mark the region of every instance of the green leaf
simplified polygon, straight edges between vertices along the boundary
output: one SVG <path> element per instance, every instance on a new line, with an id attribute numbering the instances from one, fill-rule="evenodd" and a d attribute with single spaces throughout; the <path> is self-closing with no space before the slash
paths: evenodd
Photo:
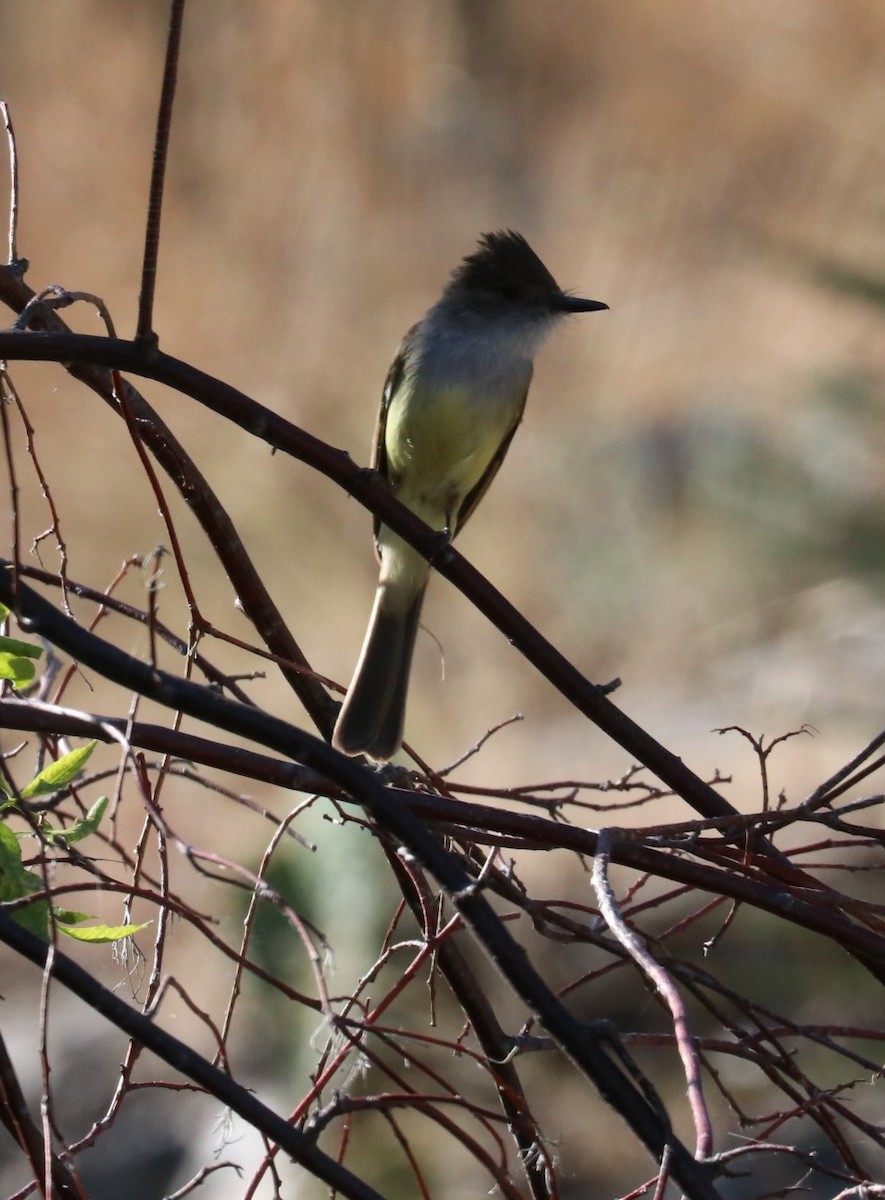
<path id="1" fill-rule="evenodd" d="M 35 668 L 29 660 L 41 658 L 43 651 L 39 646 L 0 634 L 0 678 L 9 680 L 17 690 L 30 684 L 35 674 Z M 0 603 L 0 623 L 4 622 L 9 615 L 9 609 Z"/>
<path id="2" fill-rule="evenodd" d="M 8 679 L 17 690 L 27 687 L 33 680 L 36 672 L 34 667 L 30 660 L 15 656 L 0 653 L 0 678 Z"/>
<path id="3" fill-rule="evenodd" d="M 0 649 L 0 678 L 6 679 L 12 682 L 13 686 L 17 689 L 24 687 L 31 683 L 35 675 L 35 669 L 33 663 L 27 658 Z"/>
<path id="4" fill-rule="evenodd" d="M 11 913 L 14 920 L 24 928 L 43 940 L 48 942 L 50 934 L 50 908 L 47 900 L 39 900 Z"/>
<path id="5" fill-rule="evenodd" d="M 35 675 L 34 664 L 29 660 L 40 658 L 43 649 L 28 642 L 19 642 L 18 637 L 8 637 L 0 635 L 0 679 L 9 679 L 14 688 L 26 688 Z M 6 619 L 10 610 L 4 605 L 0 605 L 0 622 Z"/>
<path id="6" fill-rule="evenodd" d="M 62 829 L 46 828 L 44 832 L 49 842 L 70 845 L 80 841 L 96 831 L 107 808 L 109 801 L 109 796 L 101 796 L 92 806 L 86 816 L 76 821 L 70 828 Z"/>
<path id="7" fill-rule="evenodd" d="M 93 914 L 80 913 L 73 910 L 68 910 L 57 907 L 54 907 L 53 912 L 56 922 L 62 925 L 71 925 L 78 924 L 86 920 L 92 919 Z"/>
<path id="8" fill-rule="evenodd" d="M 113 942 L 122 940 L 144 929 L 153 922 L 149 921 L 141 924 L 132 924 L 117 926 L 100 925 L 82 929 L 60 922 L 57 924 L 60 931 L 77 940 L 84 943 L 100 944 Z"/>
<path id="9" fill-rule="evenodd" d="M 24 868 L 19 840 L 6 823 L 0 823 L 0 901 L 17 899 L 41 888 L 43 883 L 38 876 Z"/>
<path id="10" fill-rule="evenodd" d="M 0 901 L 18 900 L 43 888 L 42 878 L 23 867 L 21 849 L 18 839 L 5 823 L 0 823 Z M 18 924 L 47 941 L 49 933 L 49 906 L 47 900 L 40 900 L 11 914 Z"/>
<path id="11" fill-rule="evenodd" d="M 6 652 L 10 654 L 31 659 L 38 659 L 42 656 L 43 652 L 42 648 L 26 642 L 6 636 L 0 634 L 0 652 Z"/>
<path id="12" fill-rule="evenodd" d="M 98 743 L 94 740 L 85 746 L 72 751 L 56 761 L 51 763 L 32 780 L 21 792 L 22 798 L 27 799 L 42 795 L 50 794 L 64 787 L 78 775 Z"/>

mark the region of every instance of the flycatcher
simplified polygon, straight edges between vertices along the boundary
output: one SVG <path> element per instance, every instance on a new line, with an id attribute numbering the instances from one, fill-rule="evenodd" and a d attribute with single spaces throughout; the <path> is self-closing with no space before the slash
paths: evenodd
<path id="1" fill-rule="evenodd" d="M 455 269 L 439 300 L 405 336 L 386 379 L 373 442 L 373 466 L 389 483 L 394 495 L 432 528 L 456 535 L 481 499 L 502 462 L 524 410 L 536 352 L 558 321 L 568 314 L 607 309 L 607 304 L 566 295 L 520 233 L 501 231 L 482 235 L 478 248 Z M 427 561 L 399 536 L 376 520 L 374 541 L 381 571 L 371 617 L 355 673 L 334 730 L 333 745 L 349 755 L 364 753 L 376 760 L 390 760 L 402 743 L 409 673 L 430 566 Z"/>

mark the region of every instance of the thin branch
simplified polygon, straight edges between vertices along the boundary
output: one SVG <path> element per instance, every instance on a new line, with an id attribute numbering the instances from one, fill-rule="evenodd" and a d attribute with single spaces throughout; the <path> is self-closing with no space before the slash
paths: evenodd
<path id="1" fill-rule="evenodd" d="M 274 717 L 210 693 L 206 689 L 163 672 L 110 647 L 66 618 L 24 584 L 19 583 L 17 620 L 23 629 L 45 634 L 55 644 L 110 680 L 157 702 L 301 760 L 304 764 L 327 774 L 371 814 L 382 829 L 404 847 L 434 876 L 500 973 L 583 1074 L 594 1083 L 607 1103 L 617 1110 L 658 1161 L 668 1143 L 672 1145 L 672 1176 L 693 1200 L 711 1200 L 718 1195 L 708 1173 L 673 1136 L 659 1112 L 603 1049 L 597 1032 L 575 1019 L 554 995 L 455 856 L 445 851 L 437 837 L 378 782 L 377 776 L 318 739 Z M 9 570 L 0 570 L 0 599 L 13 601 Z"/>
<path id="2" fill-rule="evenodd" d="M 868 759 L 885 744 L 885 730 L 872 740 L 868 745 L 831 777 L 818 786 L 799 806 L 803 810 L 814 810 L 830 802 L 844 791 L 850 784 L 853 773 Z M 859 774 L 858 779 L 866 777 L 868 769 Z"/>
<path id="3" fill-rule="evenodd" d="M 45 1178 L 44 1165 L 48 1153 L 51 1163 L 51 1177 L 54 1188 L 53 1194 L 61 1200 L 87 1200 L 77 1178 L 45 1143 L 41 1132 L 32 1118 L 4 1041 L 0 1035 L 0 1121 L 19 1145 L 29 1162 L 36 1182 L 41 1188 Z"/>
<path id="4" fill-rule="evenodd" d="M 52 954 L 51 975 L 107 1020 L 149 1049 L 165 1062 L 228 1106 L 256 1129 L 276 1141 L 285 1151 L 319 1178 L 354 1200 L 383 1200 L 377 1192 L 317 1148 L 311 1140 L 258 1100 L 250 1090 L 240 1085 L 191 1049 L 188 1045 L 159 1028 L 151 1018 L 142 1014 L 100 984 L 73 960 L 56 949 Z M 46 967 L 51 947 L 17 923 L 7 912 L 0 910 L 0 940 L 42 969 Z"/>
<path id="5" fill-rule="evenodd" d="M 0 332 L 0 358 L 97 364 L 132 372 L 176 388 L 281 451 L 307 463 L 349 491 L 355 499 L 416 548 L 438 572 L 456 585 L 572 704 L 705 817 L 735 816 L 734 807 L 685 765 L 682 760 L 650 736 L 608 699 L 603 688 L 589 681 L 450 545 L 440 552 L 439 536 L 396 499 L 383 483 L 375 481 L 344 452 L 332 448 L 225 383 L 157 350 L 147 351 L 136 343 L 87 335 L 64 334 L 30 335 Z M 762 839 L 756 848 L 778 860 L 784 857 Z"/>
<path id="6" fill-rule="evenodd" d="M 20 274 L 26 264 L 19 262 L 17 247 L 17 234 L 19 195 L 19 183 L 16 139 L 7 101 L 0 100 L 0 111 L 2 115 L 7 137 L 10 177 L 9 221 L 8 232 L 8 262 L 10 267 Z"/>
<path id="7" fill-rule="evenodd" d="M 621 865 L 750 905 L 829 938 L 861 961 L 885 960 L 885 938 L 850 921 L 835 907 L 805 899 L 800 885 L 791 891 L 782 881 L 748 877 L 737 872 L 731 859 L 716 867 L 642 844 L 640 832 L 612 846 L 612 857 Z M 70 735 L 110 740 L 108 729 L 126 730 L 133 745 L 180 757 L 278 786 L 338 798 L 345 792 L 332 781 L 310 768 L 216 741 L 141 722 L 130 725 L 121 719 L 91 716 L 33 702 L 0 700 L 0 725 L 26 730 L 62 730 Z M 594 831 L 565 825 L 533 814 L 517 813 L 488 805 L 449 800 L 427 792 L 390 788 L 387 793 L 424 822 L 482 843 L 503 844 L 508 841 L 525 849 L 561 849 L 592 858 L 598 851 L 598 836 Z M 128 657 L 103 643 L 110 657 L 120 656 L 116 669 L 123 672 Z M 255 710 L 255 718 L 266 735 L 263 721 L 274 723 L 274 718 Z M 508 900 L 525 905 L 525 897 L 517 891 L 507 891 Z M 170 702 L 186 701 L 170 687 L 166 695 Z M 539 920 L 539 906 L 528 904 L 527 909 L 535 922 Z M 87 643 L 71 651 L 75 657 L 88 654 Z M 486 885 L 502 891 L 503 880 L 493 879 Z M 817 900 L 829 900 L 831 893 L 822 891 Z M 705 841 L 703 845 L 711 852 L 717 843 Z M 4 577 L 0 570 L 0 593 Z"/>
<path id="8" fill-rule="evenodd" d="M 611 848 L 618 832 L 613 829 L 602 829 L 598 835 L 598 849 L 594 860 L 592 880 L 601 912 L 610 930 L 665 1000 L 672 1016 L 678 1050 L 684 1069 L 690 1106 L 694 1122 L 696 1138 L 695 1156 L 700 1160 L 708 1158 L 712 1149 L 712 1127 L 703 1094 L 703 1082 L 699 1058 L 690 1029 L 685 1005 L 669 974 L 647 949 L 639 937 L 622 918 L 608 876 Z"/>
<path id="9" fill-rule="evenodd" d="M 124 381 L 127 398 L 136 418 L 141 437 L 173 482 L 205 532 L 228 577 L 245 614 L 264 640 L 283 675 L 323 734 L 330 737 L 338 706 L 321 685 L 274 603 L 227 512 L 205 478 L 160 417 L 136 389 Z M 88 364 L 65 364 L 69 373 L 91 388 L 119 414 L 109 373 Z M 18 312 L 24 309 L 36 295 L 10 268 L 0 268 L 0 297 Z M 70 333 L 55 312 L 45 308 L 38 311 L 31 323 L 41 330 Z"/>
<path id="10" fill-rule="evenodd" d="M 146 224 L 142 278 L 139 302 L 136 341 L 143 345 L 155 345 L 156 335 L 153 330 L 153 307 L 160 239 L 160 229 L 166 165 L 177 76 L 178 61 L 185 0 L 172 0 L 163 79 L 154 146 L 153 163 Z"/>

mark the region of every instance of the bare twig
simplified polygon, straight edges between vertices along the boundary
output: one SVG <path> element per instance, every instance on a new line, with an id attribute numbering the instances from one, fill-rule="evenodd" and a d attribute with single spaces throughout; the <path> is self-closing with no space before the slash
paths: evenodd
<path id="1" fill-rule="evenodd" d="M 136 341 L 144 345 L 156 344 L 156 335 L 153 330 L 153 307 L 160 239 L 160 230 L 165 174 L 176 82 L 185 0 L 172 0 L 163 79 L 154 146 L 153 163 L 146 224 L 144 254 L 136 336 Z"/>
<path id="2" fill-rule="evenodd" d="M 450 545 L 440 553 L 438 535 L 396 499 L 385 485 L 368 477 L 347 455 L 324 444 L 235 389 L 157 350 L 147 352 L 136 343 L 84 335 L 60 334 L 36 338 L 0 332 L 0 358 L 96 363 L 159 380 L 186 394 L 280 450 L 308 463 L 341 485 L 374 514 L 432 562 L 435 569 L 462 590 L 473 602 L 571 703 L 705 817 L 736 816 L 734 807 L 685 765 L 681 759 L 659 743 L 610 701 L 602 688 L 590 682 Z M 750 836 L 760 851 L 778 861 L 784 857 L 766 842 Z"/>
<path id="3" fill-rule="evenodd" d="M 19 1145 L 28 1160 L 35 1181 L 45 1197 L 45 1167 L 47 1153 L 50 1158 L 50 1170 L 53 1195 L 57 1195 L 60 1200 L 87 1200 L 77 1178 L 51 1150 L 29 1112 L 26 1101 L 2 1036 L 0 1036 L 0 1121 Z"/>
<path id="4" fill-rule="evenodd" d="M 19 195 L 18 161 L 15 134 L 8 105 L 5 100 L 0 100 L 0 111 L 2 115 L 7 137 L 10 177 L 9 222 L 8 229 L 8 264 L 18 272 L 23 268 L 18 259 L 17 238 Z"/>
<path id="5" fill-rule="evenodd" d="M 355 1200 L 382 1200 L 377 1192 L 315 1147 L 314 1143 L 263 1104 L 246 1088 L 242 1087 L 195 1052 L 183 1042 L 162 1030 L 149 1018 L 140 1013 L 103 987 L 75 962 L 57 950 L 50 955 L 50 947 L 14 921 L 7 913 L 0 911 L 0 939 L 42 969 L 49 963 L 53 977 L 78 996 L 106 1019 L 150 1049 L 160 1058 L 191 1079 L 231 1108 L 257 1129 L 267 1134 L 320 1179 Z"/>
<path id="6" fill-rule="evenodd" d="M 659 1159 L 668 1143 L 672 1146 L 672 1175 L 692 1199 L 709 1200 L 718 1195 L 708 1173 L 672 1135 L 658 1110 L 651 1105 L 620 1066 L 616 1066 L 602 1048 L 594 1031 L 579 1023 L 557 999 L 455 857 L 447 852 L 422 822 L 390 796 L 371 773 L 317 739 L 277 719 L 220 697 L 207 695 L 204 689 L 108 649 L 97 639 L 81 630 L 20 582 L 17 598 L 19 623 L 36 631 L 52 627 L 52 641 L 62 649 L 77 647 L 73 652 L 85 663 L 128 688 L 229 731 L 241 733 L 324 772 L 352 795 L 393 839 L 405 847 L 440 883 L 484 950 L 522 1002 L 534 1012 L 575 1065 L 622 1115 L 642 1142 Z M 12 597 L 7 571 L 0 570 L 0 598 Z"/>
<path id="7" fill-rule="evenodd" d="M 622 918 L 608 876 L 612 842 L 617 841 L 620 831 L 611 828 L 601 830 L 598 835 L 598 848 L 594 860 L 592 879 L 601 913 L 612 932 L 664 999 L 671 1013 L 676 1034 L 677 1047 L 683 1064 L 696 1136 L 695 1156 L 700 1160 L 706 1159 L 712 1151 L 712 1127 L 704 1098 L 701 1068 L 683 1001 L 671 977 L 646 948 L 642 941 Z M 662 1166 L 662 1176 L 667 1174 Z"/>

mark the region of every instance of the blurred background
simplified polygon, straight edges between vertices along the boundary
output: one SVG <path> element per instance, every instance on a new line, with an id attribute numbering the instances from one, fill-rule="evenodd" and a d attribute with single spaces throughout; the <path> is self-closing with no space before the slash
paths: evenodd
<path id="1" fill-rule="evenodd" d="M 163 349 L 225 380 L 365 463 L 382 382 L 402 332 L 434 301 L 449 272 L 484 230 L 511 227 L 524 233 L 563 287 L 608 302 L 612 311 L 572 320 L 541 351 L 525 420 L 497 480 L 458 546 L 589 678 L 624 680 L 614 701 L 703 775 L 730 774 L 729 800 L 747 812 L 760 804 L 757 764 L 745 741 L 711 732 L 733 724 L 773 737 L 808 723 L 814 735 L 788 741 L 771 762 L 772 788 L 797 801 L 882 729 L 885 680 L 885 396 L 885 9 L 880 0 L 634 0 L 630 3 L 488 0 L 252 0 L 192 0 L 187 6 L 154 321 Z M 167 17 L 165 4 L 102 0 L 24 6 L 0 0 L 3 91 L 17 131 L 22 192 L 19 243 L 35 290 L 50 282 L 102 295 L 123 337 L 134 333 L 144 216 Z M 153 384 L 142 387 L 215 486 L 314 668 L 346 684 L 362 637 L 376 578 L 368 514 L 328 482 Z M 526 720 L 499 733 L 456 777 L 495 785 L 620 775 L 631 763 L 563 702 L 447 583 L 432 585 L 413 680 L 407 737 L 439 769 L 516 711 Z M 15 367 L 69 537 L 72 578 L 107 583 L 125 558 L 167 540 L 148 489 L 132 490 L 134 456 L 120 423 L 57 369 Z M 206 615 L 241 638 L 250 634 L 212 557 L 180 506 L 182 536 Z M 273 674 L 252 690 L 259 703 L 298 719 L 289 692 Z M 172 579 L 160 615 L 183 632 L 185 620 Z M 31 482 L 32 536 L 48 522 Z M 99 332 L 85 309 L 69 318 L 80 331 Z"/>
<path id="2" fill-rule="evenodd" d="M 172 140 L 155 323 L 163 348 L 227 380 L 365 463 L 384 373 L 403 332 L 434 300 L 448 273 L 484 229 L 522 230 L 564 287 L 608 301 L 612 312 L 574 320 L 542 350 L 523 428 L 460 549 L 594 680 L 622 676 L 621 705 L 704 771 L 733 756 L 711 727 L 737 723 L 772 736 L 809 721 L 821 734 L 798 747 L 797 786 L 806 788 L 851 745 L 880 728 L 885 665 L 882 384 L 885 194 L 885 12 L 876 0 L 601 4 L 426 2 L 239 4 L 193 0 L 188 7 Z M 166 12 L 164 5 L 76 1 L 59 9 L 3 5 L 4 88 L 18 133 L 22 187 L 20 251 L 31 259 L 31 286 L 52 282 L 100 293 L 124 336 L 132 333 Z M 375 569 L 368 516 L 323 479 L 224 428 L 223 423 L 147 384 L 146 391 L 219 490 L 310 659 L 319 671 L 347 683 L 371 602 Z M 562 758 L 598 777 L 621 761 L 445 582 L 436 581 L 425 614 L 407 732 L 435 766 L 453 759 L 489 727 L 518 710 L 530 724 L 501 733 L 464 772 L 472 778 L 550 778 Z M 96 578 L 164 537 L 147 496 L 143 528 L 114 500 L 131 452 L 103 435 L 105 415 L 83 410 L 91 401 L 53 374 L 53 391 L 29 397 L 35 416 L 51 406 L 59 445 L 93 419 L 98 468 L 65 502 L 71 526 L 79 505 L 95 536 L 72 547 L 72 574 Z M 224 628 L 237 625 L 229 594 L 214 609 Z M 290 702 L 278 683 L 269 704 Z"/>

